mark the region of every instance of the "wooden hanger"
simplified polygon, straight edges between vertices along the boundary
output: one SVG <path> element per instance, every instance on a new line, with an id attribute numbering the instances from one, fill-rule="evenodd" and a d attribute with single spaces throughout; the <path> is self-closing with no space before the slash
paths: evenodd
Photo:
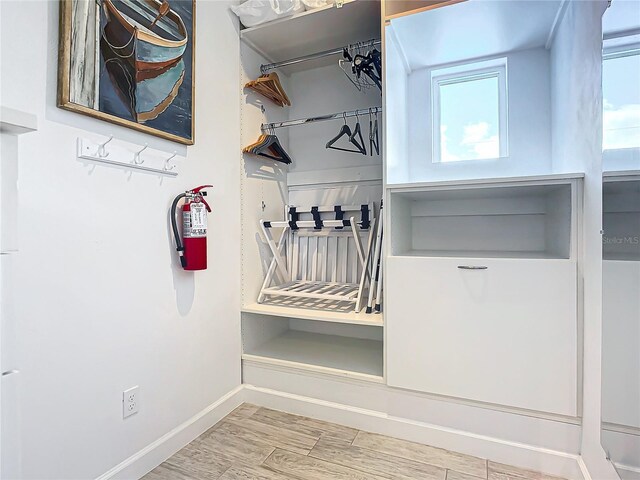
<path id="1" fill-rule="evenodd" d="M 247 153 L 267 158 L 287 164 L 291 164 L 292 160 L 291 159 L 280 143 L 278 137 L 273 134 L 265 134 L 263 133 L 257 141 L 243 149 L 243 153 Z"/>
<path id="2" fill-rule="evenodd" d="M 273 73 L 261 75 L 258 79 L 248 82 L 244 87 L 251 89 L 264 96 L 281 107 L 287 106 L 291 106 L 290 100 L 286 94 L 277 74 L 278 73 L 272 72 Z"/>

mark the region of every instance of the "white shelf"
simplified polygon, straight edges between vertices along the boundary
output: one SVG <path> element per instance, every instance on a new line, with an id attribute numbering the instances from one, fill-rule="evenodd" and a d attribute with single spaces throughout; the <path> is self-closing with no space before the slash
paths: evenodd
<path id="1" fill-rule="evenodd" d="M 255 347 L 241 356 L 243 360 L 294 368 L 377 382 L 383 382 L 383 345 L 381 341 L 355 338 L 333 335 L 328 335 L 292 330 L 287 330 L 283 334 Z"/>
<path id="2" fill-rule="evenodd" d="M 291 59 L 314 53 L 337 48 L 360 41 L 380 38 L 380 1 L 362 0 L 346 0 L 342 8 L 337 8 L 333 5 L 311 10 L 258 26 L 241 30 L 240 34 L 243 41 L 271 62 L 277 62 Z M 316 61 L 303 63 L 284 69 L 286 73 L 337 63 L 339 56 L 332 56 Z"/>
<path id="3" fill-rule="evenodd" d="M 25 112 L 2 106 L 0 109 L 0 132 L 15 135 L 32 132 L 37 130 L 37 118 L 35 115 Z"/>
<path id="4" fill-rule="evenodd" d="M 545 259 L 568 260 L 566 259 L 560 259 L 556 256 L 548 252 L 542 251 L 480 251 L 458 250 L 409 250 L 393 257 L 423 257 L 427 258 L 431 257 L 454 258 L 470 258 L 475 259 L 498 258 L 525 259 Z"/>
<path id="5" fill-rule="evenodd" d="M 247 313 L 299 319 L 336 323 L 383 327 L 383 313 L 376 313 L 366 314 L 364 309 L 358 313 L 353 312 L 353 304 L 345 305 L 343 310 L 339 305 L 333 310 L 305 308 L 282 304 L 263 304 L 253 303 L 241 309 L 242 313 Z M 295 305 L 296 299 L 287 299 Z"/>
<path id="6" fill-rule="evenodd" d="M 513 184 L 519 185 L 532 183 L 539 184 L 566 183 L 569 181 L 584 178 L 585 174 L 580 172 L 572 173 L 537 175 L 509 177 L 498 177 L 458 180 L 447 180 L 428 182 L 419 182 L 388 184 L 387 189 L 394 192 L 396 191 L 407 192 L 435 187 L 451 187 L 488 186 L 486 187 Z"/>
<path id="7" fill-rule="evenodd" d="M 473 183 L 460 187 L 456 184 L 441 188 L 437 186 L 392 190 L 389 195 L 391 218 L 391 256 L 421 257 L 572 259 L 572 245 L 573 205 L 576 192 L 571 183 L 575 180 L 550 181 L 550 182 L 502 183 Z"/>

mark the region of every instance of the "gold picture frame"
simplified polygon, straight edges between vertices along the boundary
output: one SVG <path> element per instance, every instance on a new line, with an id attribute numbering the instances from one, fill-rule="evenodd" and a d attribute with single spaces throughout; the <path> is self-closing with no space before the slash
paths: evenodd
<path id="1" fill-rule="evenodd" d="M 57 102 L 58 107 L 186 145 L 193 145 L 195 140 L 195 58 L 196 0 L 99 0 L 60 0 L 60 29 Z"/>

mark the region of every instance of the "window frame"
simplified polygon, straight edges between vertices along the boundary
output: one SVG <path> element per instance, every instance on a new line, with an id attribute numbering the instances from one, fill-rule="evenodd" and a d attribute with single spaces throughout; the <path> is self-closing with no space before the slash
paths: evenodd
<path id="1" fill-rule="evenodd" d="M 604 75 L 605 61 L 634 56 L 640 57 L 640 41 L 638 33 L 628 36 L 618 37 L 610 39 L 605 39 L 602 58 L 603 77 Z M 623 148 L 611 148 L 605 149 L 604 144 L 604 126 L 603 124 L 602 151 L 604 156 L 614 156 L 625 155 L 625 152 L 640 152 L 640 146 L 636 146 Z M 603 106 L 603 116 L 604 114 L 604 104 Z"/>
<path id="2" fill-rule="evenodd" d="M 495 61 L 470 63 L 454 67 L 432 70 L 431 75 L 432 152 L 432 164 L 446 164 L 497 160 L 509 157 L 508 118 L 508 93 L 507 70 L 507 58 L 502 58 Z M 442 86 L 450 85 L 477 80 L 482 80 L 489 78 L 498 78 L 498 120 L 499 154 L 497 158 L 469 159 L 464 159 L 448 162 L 441 160 L 441 111 L 440 90 Z M 481 66 L 486 64 L 490 66 Z"/>

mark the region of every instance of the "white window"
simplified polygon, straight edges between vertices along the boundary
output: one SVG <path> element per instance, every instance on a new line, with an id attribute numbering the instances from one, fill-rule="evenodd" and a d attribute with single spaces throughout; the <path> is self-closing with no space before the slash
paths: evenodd
<path id="1" fill-rule="evenodd" d="M 603 64 L 603 150 L 615 150 L 633 148 L 640 148 L 640 45 L 635 45 L 612 48 L 605 52 Z"/>
<path id="2" fill-rule="evenodd" d="M 506 58 L 435 70 L 431 73 L 432 93 L 433 162 L 446 162 L 491 159 L 495 159 L 508 156 L 507 109 L 507 67 Z"/>

